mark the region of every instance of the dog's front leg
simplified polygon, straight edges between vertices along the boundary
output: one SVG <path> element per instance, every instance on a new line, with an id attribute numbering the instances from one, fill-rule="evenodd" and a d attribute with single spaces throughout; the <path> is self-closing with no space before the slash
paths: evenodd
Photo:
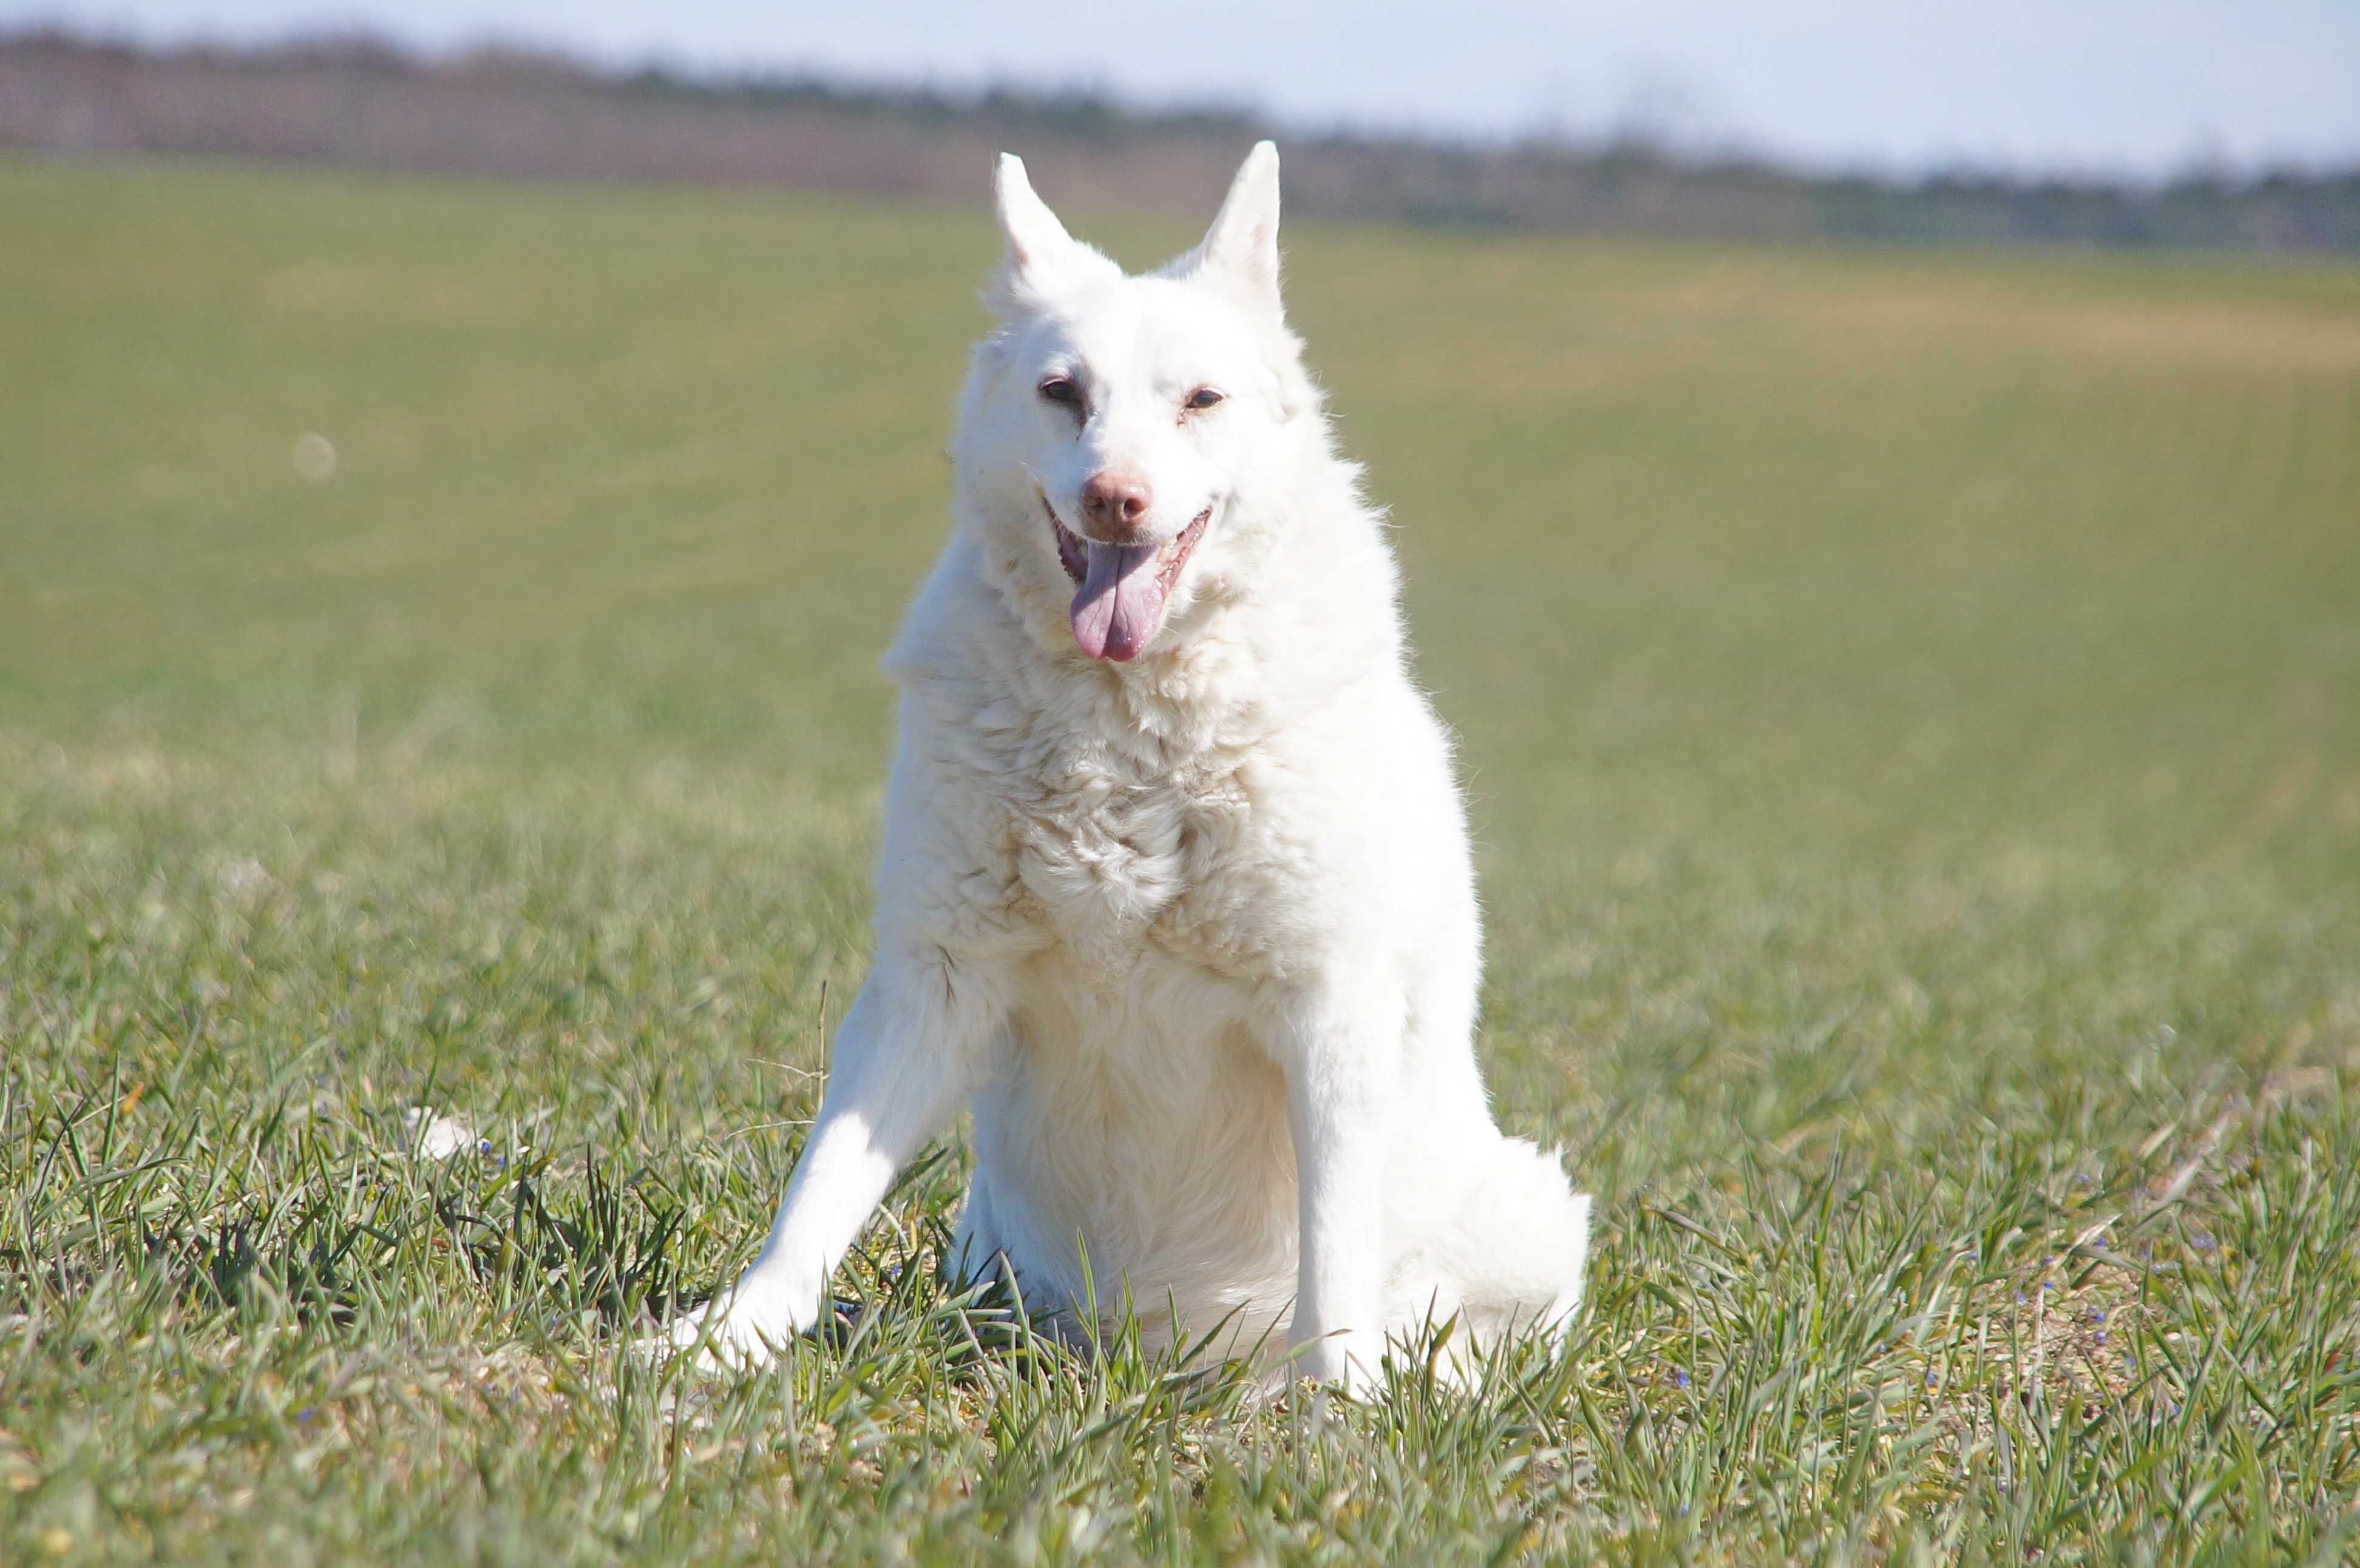
<path id="1" fill-rule="evenodd" d="M 697 1316 L 675 1325 L 674 1344 L 700 1345 L 713 1359 L 734 1365 L 758 1364 L 821 1316 L 832 1271 L 885 1194 L 897 1172 L 944 1125 L 973 1083 L 976 1062 L 1001 1020 L 995 992 L 982 975 L 959 968 L 941 951 L 929 949 L 912 953 L 880 953 L 869 976 L 837 1029 L 821 1105 L 763 1247 L 735 1284 Z"/>
<path id="2" fill-rule="evenodd" d="M 1292 1019 L 1283 1054 L 1299 1187 L 1299 1282 L 1290 1342 L 1305 1348 L 1295 1365 L 1303 1375 L 1353 1387 L 1374 1375 L 1382 1352 L 1383 1185 L 1396 1107 L 1403 1017 L 1397 1001 L 1371 995 L 1328 993 L 1305 999 Z"/>

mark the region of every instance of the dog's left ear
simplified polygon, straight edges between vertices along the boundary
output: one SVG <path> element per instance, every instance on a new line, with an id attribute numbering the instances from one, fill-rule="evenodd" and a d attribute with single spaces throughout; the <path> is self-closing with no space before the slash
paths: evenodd
<path id="1" fill-rule="evenodd" d="M 1249 152 L 1204 240 L 1178 270 L 1219 280 L 1242 300 L 1276 317 L 1282 314 L 1277 240 L 1280 212 L 1279 158 L 1273 142 L 1263 140 Z"/>
<path id="2" fill-rule="evenodd" d="M 1060 291 L 1088 282 L 1120 276 L 1120 269 L 1098 251 L 1072 238 L 1055 214 L 1032 190 L 1021 158 L 1003 152 L 996 161 L 994 180 L 995 208 L 1003 246 L 1001 271 L 993 288 L 986 293 L 987 301 L 1006 315 L 1034 306 Z"/>

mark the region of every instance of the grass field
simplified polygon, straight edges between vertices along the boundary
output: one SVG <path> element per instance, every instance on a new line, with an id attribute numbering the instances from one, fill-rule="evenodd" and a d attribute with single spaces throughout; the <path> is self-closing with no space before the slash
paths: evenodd
<path id="1" fill-rule="evenodd" d="M 1055 1356 L 944 1290 L 923 1267 L 960 1187 L 956 1145 L 908 1180 L 839 1289 L 867 1305 L 773 1376 L 655 1379 L 622 1351 L 639 1317 L 727 1278 L 757 1242 L 814 1102 L 825 1029 L 858 985 L 890 694 L 874 662 L 944 530 L 947 411 L 994 244 L 981 214 L 792 197 L 432 183 L 225 168 L 11 164 L 0 185 L 0 1562 L 1504 1561 L 1521 1557 L 2336 1560 L 2360 1543 L 2360 270 L 2216 260 L 1728 249 L 1308 228 L 1290 236 L 1293 310 L 1376 494 L 1393 506 L 1424 677 L 1464 741 L 1491 935 L 1481 1049 L 1507 1125 L 1557 1140 L 1601 1207 L 1590 1303 L 1568 1348 L 1512 1357 L 1474 1397 L 1437 1392 L 1415 1364 L 1323 1423 L 1130 1352 Z M 1141 263 L 1190 240 L 1196 214 L 1082 224 Z M 462 1121 L 477 1142 L 432 1159 L 411 1106 Z M 333 444 L 333 474 L 302 478 L 290 455 L 308 431 Z"/>

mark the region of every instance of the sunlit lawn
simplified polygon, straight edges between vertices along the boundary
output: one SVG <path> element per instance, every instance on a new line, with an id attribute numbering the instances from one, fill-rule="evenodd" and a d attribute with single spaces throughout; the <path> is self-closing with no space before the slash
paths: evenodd
<path id="1" fill-rule="evenodd" d="M 636 1323 L 727 1278 L 758 1240 L 814 1100 L 825 1029 L 858 985 L 891 693 L 874 663 L 944 530 L 947 417 L 994 244 L 982 214 L 792 196 L 434 183 L 218 167 L 16 164 L 0 176 L 0 1561 L 171 1561 L 1490 1560 L 1587 1554 L 1735 1561 L 1832 1554 L 2335 1556 L 2360 1484 L 2360 269 L 2219 260 L 1736 249 L 1309 228 L 1290 236 L 1292 308 L 1404 554 L 1422 674 L 1463 739 L 1491 933 L 1482 1048 L 1505 1123 L 1557 1141 L 1601 1205 L 1590 1304 L 1569 1348 L 1518 1355 L 1472 1396 L 1436 1391 L 1416 1367 L 1325 1422 L 1128 1351 L 1054 1354 L 936 1285 L 926 1267 L 965 1169 L 956 1143 L 912 1176 L 845 1278 L 846 1327 L 766 1377 L 657 1384 L 624 1350 Z M 1079 223 L 1142 264 L 1190 240 L 1190 214 Z M 428 1159 L 421 1105 L 475 1140 Z M 297 474 L 303 434 L 333 446 L 331 476 Z"/>

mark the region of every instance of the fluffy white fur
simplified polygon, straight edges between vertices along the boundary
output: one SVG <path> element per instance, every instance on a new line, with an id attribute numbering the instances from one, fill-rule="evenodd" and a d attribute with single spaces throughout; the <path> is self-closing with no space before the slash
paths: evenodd
<path id="1" fill-rule="evenodd" d="M 885 664 L 903 691 L 886 805 L 872 972 L 836 1034 L 823 1105 L 765 1247 L 739 1280 L 675 1336 L 727 1361 L 759 1359 L 822 1313 L 830 1273 L 903 1164 L 969 1102 L 977 1161 L 954 1259 L 972 1275 L 1011 1272 L 1030 1305 L 1074 1319 L 1128 1296 L 1152 1329 L 1198 1334 L 1228 1319 L 1235 1344 L 1302 1345 L 1298 1372 L 1348 1382 L 1373 1369 L 1385 1338 L 1459 1313 L 1462 1344 L 1566 1317 L 1581 1293 L 1589 1213 L 1552 1155 L 1496 1130 L 1470 1045 L 1479 979 L 1478 904 L 1448 736 L 1406 673 L 1393 553 L 1333 439 L 1279 304 L 1277 156 L 1255 147 L 1202 245 L 1154 274 L 1132 278 L 1069 236 L 1007 157 L 997 176 L 1005 265 L 989 297 L 1000 324 L 974 352 L 956 438 L 956 528 Z M 1144 646 L 1128 659 L 1087 653 L 1057 528 L 1087 544 L 1086 483 L 1109 472 L 1131 477 L 1153 498 L 1126 536 L 1161 550 L 1204 518 Z"/>

